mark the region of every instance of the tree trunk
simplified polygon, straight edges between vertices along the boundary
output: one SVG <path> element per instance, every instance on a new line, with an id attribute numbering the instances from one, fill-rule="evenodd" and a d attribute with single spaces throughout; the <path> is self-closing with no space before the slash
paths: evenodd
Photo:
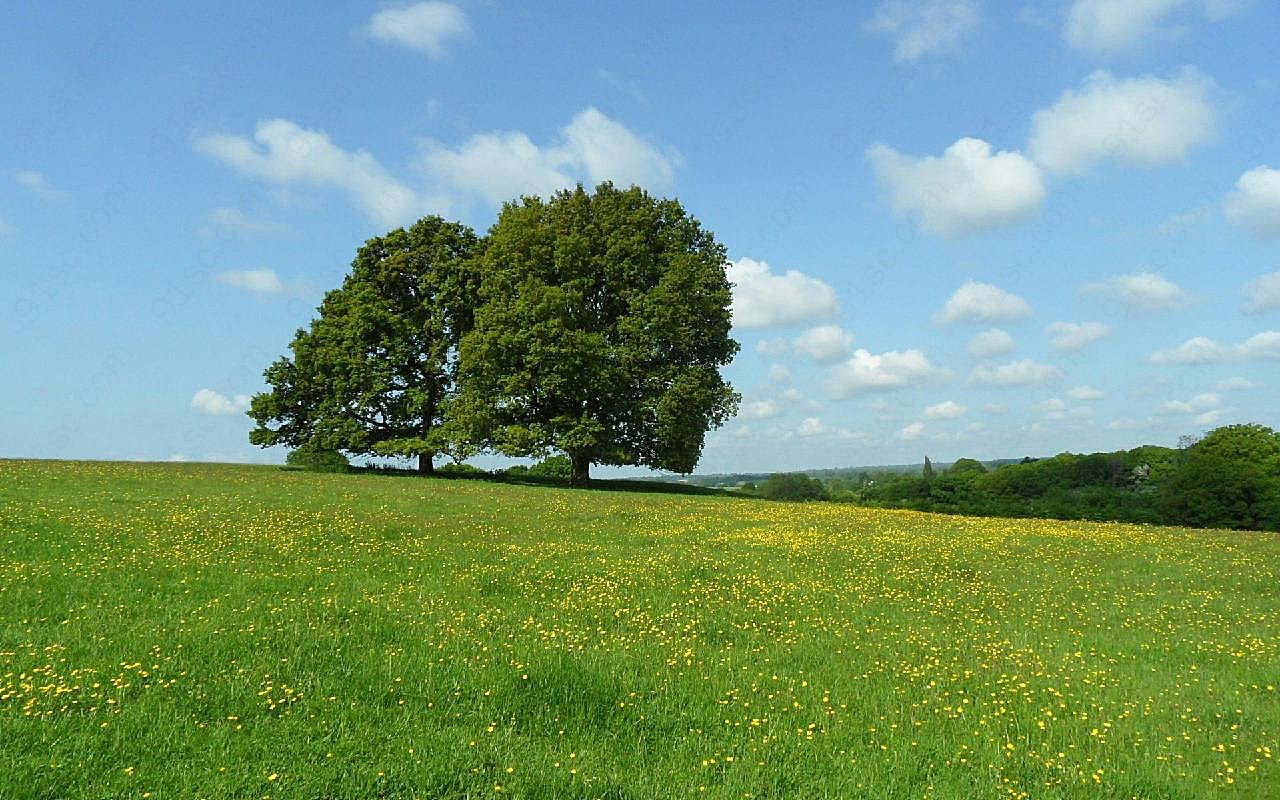
<path id="1" fill-rule="evenodd" d="M 433 458 L 434 454 L 430 453 L 420 453 L 418 456 L 418 463 L 417 470 L 419 474 L 426 475 L 433 475 L 434 471 Z"/>
<path id="2" fill-rule="evenodd" d="M 585 486 L 589 481 L 589 470 L 591 462 L 590 457 L 584 454 L 571 454 L 571 484 L 575 486 Z"/>

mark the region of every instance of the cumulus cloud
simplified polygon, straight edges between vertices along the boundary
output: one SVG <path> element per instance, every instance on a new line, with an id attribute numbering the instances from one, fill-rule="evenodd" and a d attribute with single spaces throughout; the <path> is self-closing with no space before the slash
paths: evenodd
<path id="1" fill-rule="evenodd" d="M 1049 325 L 1046 330 L 1051 337 L 1050 344 L 1054 349 L 1070 352 L 1077 352 L 1081 351 L 1093 343 L 1105 338 L 1111 334 L 1112 330 L 1110 326 L 1097 322 L 1072 323 L 1059 321 Z"/>
<path id="2" fill-rule="evenodd" d="M 1036 362 L 1029 359 L 1024 359 L 997 366 L 989 365 L 980 365 L 974 368 L 970 376 L 970 383 L 1001 387 L 1038 386 L 1058 380 L 1061 376 L 1061 370 L 1055 366 Z"/>
<path id="3" fill-rule="evenodd" d="M 417 164 L 431 178 L 461 194 L 477 197 L 494 206 L 520 196 L 529 195 L 548 196 L 556 191 L 574 185 L 575 181 L 567 171 L 569 165 L 559 152 L 543 150 L 522 132 L 477 133 L 455 149 L 436 142 L 427 142 Z"/>
<path id="4" fill-rule="evenodd" d="M 1221 408 L 1223 397 L 1216 393 L 1203 393 L 1186 401 L 1170 400 L 1161 404 L 1159 411 L 1163 413 L 1176 414 L 1197 414 Z"/>
<path id="5" fill-rule="evenodd" d="M 785 364 L 779 363 L 774 363 L 770 365 L 769 372 L 770 380 L 775 383 L 782 384 L 789 383 L 792 379 L 792 374 L 789 368 Z"/>
<path id="6" fill-rule="evenodd" d="M 325 132 L 305 129 L 287 119 L 275 119 L 258 123 L 252 141 L 244 137 L 227 134 L 199 135 L 195 140 L 196 148 L 231 167 L 242 174 L 279 185 L 298 184 L 339 189 L 347 193 L 374 223 L 390 226 L 411 220 L 419 205 L 419 199 L 413 190 L 391 176 L 373 156 L 363 150 L 349 151 L 335 145 Z"/>
<path id="7" fill-rule="evenodd" d="M 635 184 L 660 192 L 671 188 L 680 158 L 674 151 L 664 153 L 592 106 L 578 113 L 560 132 L 560 140 L 541 147 L 522 132 L 500 132 L 476 134 L 456 148 L 431 141 L 425 142 L 415 165 L 448 192 L 480 199 L 494 206 L 524 194 L 545 196 L 583 180 L 593 186 L 607 180 L 623 185 Z"/>
<path id="8" fill-rule="evenodd" d="M 927 419 L 953 419 L 963 416 L 967 411 L 966 407 L 950 400 L 949 400 L 930 406 L 924 409 L 923 416 Z"/>
<path id="9" fill-rule="evenodd" d="M 211 389 L 203 388 L 195 393 L 190 402 L 191 408 L 202 413 L 219 416 L 226 416 L 244 413 L 249 409 L 251 400 L 249 396 L 244 394 L 238 394 L 231 398 L 223 395 Z"/>
<path id="10" fill-rule="evenodd" d="M 1215 384 L 1215 388 L 1220 391 L 1246 391 L 1256 388 L 1256 384 L 1246 378 L 1239 376 L 1230 378 L 1219 381 Z"/>
<path id="11" fill-rule="evenodd" d="M 843 399 L 865 393 L 891 390 L 922 385 L 941 376 L 944 372 L 930 363 L 923 352 L 913 349 L 874 354 L 864 349 L 857 349 L 849 359 L 829 369 L 826 387 L 829 394 L 835 399 Z"/>
<path id="12" fill-rule="evenodd" d="M 366 28 L 368 34 L 374 38 L 419 50 L 436 59 L 446 56 L 446 46 L 470 33 L 470 25 L 464 12 L 454 4 L 437 0 L 428 0 L 407 6 L 387 8 L 374 14 Z"/>
<path id="13" fill-rule="evenodd" d="M 1198 7 L 1209 20 L 1219 20 L 1239 10 L 1245 3 L 1239 0 L 1076 0 L 1069 11 L 1063 36 L 1070 45 L 1076 48 L 1106 54 L 1119 52 L 1133 47 L 1155 35 L 1167 35 L 1177 31 L 1167 24 L 1169 17 L 1180 10 Z"/>
<path id="14" fill-rule="evenodd" d="M 894 212 L 914 215 L 925 233 L 947 237 L 956 237 L 1023 220 L 1036 211 L 1046 193 L 1038 167 L 1020 153 L 1007 151 L 992 152 L 992 145 L 980 139 L 962 138 L 947 148 L 941 156 L 916 157 L 904 154 L 879 143 L 867 150 L 867 158 L 886 194 Z"/>
<path id="15" fill-rule="evenodd" d="M 954 54 L 959 52 L 963 43 L 979 26 L 980 18 L 976 4 L 971 0 L 891 0 L 882 4 L 864 26 L 870 32 L 886 34 L 895 39 L 894 60 L 898 62 L 914 62 L 925 56 Z"/>
<path id="16" fill-rule="evenodd" d="M 744 419 L 764 419 L 776 416 L 781 412 L 782 407 L 775 399 L 765 399 L 742 403 L 737 416 Z"/>
<path id="17" fill-rule="evenodd" d="M 793 345 L 795 351 L 820 363 L 828 363 L 837 361 L 848 356 L 856 339 L 853 334 L 836 325 L 824 325 L 812 328 L 804 332 L 794 340 Z"/>
<path id="18" fill-rule="evenodd" d="M 820 435 L 826 432 L 826 429 L 822 422 L 816 417 L 808 417 L 801 421 L 795 432 L 801 436 L 808 437 Z"/>
<path id="19" fill-rule="evenodd" d="M 1193 337 L 1176 347 L 1154 351 L 1149 357 L 1150 361 L 1157 364 L 1172 365 L 1199 365 L 1226 360 L 1230 354 L 1230 348 L 1206 337 Z"/>
<path id="20" fill-rule="evenodd" d="M 1045 419 L 1055 421 L 1077 420 L 1091 416 L 1093 412 L 1092 408 L 1080 406 L 1073 407 L 1060 398 L 1054 397 L 1039 402 L 1031 406 L 1032 410 L 1043 414 Z"/>
<path id="21" fill-rule="evenodd" d="M 1067 90 L 1054 105 L 1033 114 L 1029 154 L 1038 164 L 1056 173 L 1081 174 L 1097 163 L 1108 159 L 1146 167 L 1182 160 L 1192 147 L 1209 139 L 1216 132 L 1217 116 L 1209 98 L 1213 82 L 1189 67 L 1167 81 L 1150 75 L 1118 80 L 1105 70 L 1092 73 L 1079 90 Z"/>
<path id="22" fill-rule="evenodd" d="M 1237 181 L 1235 190 L 1224 200 L 1225 215 L 1230 222 L 1259 237 L 1266 238 L 1280 236 L 1280 170 L 1263 165 L 1243 173 Z"/>
<path id="23" fill-rule="evenodd" d="M 1245 293 L 1247 300 L 1243 308 L 1246 313 L 1255 314 L 1280 308 L 1280 270 L 1259 277 L 1245 285 Z"/>
<path id="24" fill-rule="evenodd" d="M 29 170 L 16 172 L 13 179 L 19 184 L 43 199 L 50 201 L 63 199 L 67 196 L 66 192 L 55 187 L 39 171 Z"/>
<path id="25" fill-rule="evenodd" d="M 838 313 L 839 307 L 835 290 L 823 281 L 793 270 L 780 274 L 774 273 L 767 263 L 744 257 L 729 263 L 726 276 L 733 287 L 732 308 L 734 326 L 742 329 L 800 324 L 832 317 Z"/>
<path id="26" fill-rule="evenodd" d="M 1157 350 L 1148 357 L 1152 363 L 1167 365 L 1200 365 L 1230 361 L 1259 360 L 1280 360 L 1280 331 L 1263 331 L 1238 344 L 1224 344 L 1206 337 L 1194 337 L 1173 348 Z"/>
<path id="27" fill-rule="evenodd" d="M 959 321 L 984 322 L 998 322 L 1018 320 L 1030 316 L 1032 312 L 1030 305 L 1020 297 L 995 286 L 969 280 L 955 291 L 933 318 L 936 323 L 951 323 Z"/>
<path id="28" fill-rule="evenodd" d="M 282 294 L 286 291 L 286 286 L 274 270 L 268 269 L 258 270 L 235 270 L 219 272 L 215 276 L 215 280 L 224 285 L 239 289 L 243 289 L 260 296 L 266 296 Z"/>
<path id="29" fill-rule="evenodd" d="M 1103 399 L 1106 396 L 1104 391 L 1088 386 L 1081 386 L 1070 389 L 1066 394 L 1071 398 L 1080 401 L 1091 401 Z"/>
<path id="30" fill-rule="evenodd" d="M 1144 272 L 1110 277 L 1099 282 L 1083 285 L 1080 290 L 1082 294 L 1095 296 L 1118 303 L 1134 313 L 1155 313 L 1181 310 L 1189 307 L 1197 301 L 1194 295 L 1156 273 Z"/>
<path id="31" fill-rule="evenodd" d="M 982 358 L 1006 354 L 1016 349 L 1016 343 L 1012 336 L 1002 329 L 992 328 L 974 335 L 967 344 L 966 349 L 969 354 L 976 358 Z"/>
<path id="32" fill-rule="evenodd" d="M 925 428 L 925 423 L 917 421 L 909 424 L 900 429 L 897 433 L 898 438 L 909 441 L 918 439 L 923 436 Z"/>
<path id="33" fill-rule="evenodd" d="M 591 106 L 576 115 L 562 131 L 565 141 L 563 147 L 570 163 L 581 166 L 590 182 L 594 184 L 607 180 L 626 185 L 635 184 L 660 191 L 671 187 L 674 180 L 674 171 L 681 158 L 675 152 L 664 154 L 623 126 Z"/>

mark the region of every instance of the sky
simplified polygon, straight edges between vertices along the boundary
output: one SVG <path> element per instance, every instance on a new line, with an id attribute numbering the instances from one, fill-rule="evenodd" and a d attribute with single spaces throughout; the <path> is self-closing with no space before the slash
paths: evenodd
<path id="1" fill-rule="evenodd" d="M 282 462 L 285 452 L 249 445 L 248 397 L 265 389 L 261 370 L 281 355 L 367 238 L 435 213 L 485 231 L 506 199 L 608 180 L 676 198 L 727 246 L 739 354 L 724 374 L 743 396 L 738 416 L 710 434 L 698 472 L 765 471 L 1128 449 L 1248 421 L 1280 428 L 1280 9 L 1273 0 L 1069 0 L 1034 3 L 951 0 L 787 4 L 549 3 L 432 2 L 408 3 L 10 3 L 0 34 L 0 457 Z"/>

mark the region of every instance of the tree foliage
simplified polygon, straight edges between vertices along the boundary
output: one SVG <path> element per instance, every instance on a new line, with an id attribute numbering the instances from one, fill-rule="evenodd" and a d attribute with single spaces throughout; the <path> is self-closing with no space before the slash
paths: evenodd
<path id="1" fill-rule="evenodd" d="M 480 304 L 474 326 L 462 341 L 460 364 L 463 392 L 453 411 L 470 436 L 507 455 L 522 456 L 561 451 L 571 459 L 573 480 L 586 480 L 590 464 L 641 465 L 684 473 L 691 472 L 702 452 L 706 430 L 719 425 L 736 410 L 737 397 L 718 372 L 738 350 L 730 335 L 730 287 L 725 276 L 725 248 L 674 200 L 656 200 L 637 187 L 618 189 L 606 182 L 590 194 L 580 186 L 544 201 L 533 196 L 505 206 L 489 234 L 481 266 Z"/>
<path id="2" fill-rule="evenodd" d="M 428 216 L 407 230 L 400 228 L 364 243 L 341 287 L 327 293 L 308 329 L 299 329 L 290 345 L 292 355 L 278 359 L 263 373 L 271 390 L 254 396 L 249 413 L 257 424 L 249 440 L 264 447 L 278 444 L 355 453 L 419 457 L 419 471 L 431 472 L 433 455 L 467 445 L 447 424 L 445 412 L 455 389 L 457 349 L 463 334 L 471 327 L 476 286 L 470 263 L 478 248 L 478 239 L 467 226 Z"/>
<path id="3" fill-rule="evenodd" d="M 1186 449 L 1162 489 L 1159 505 L 1164 516 L 1178 524 L 1206 527 L 1221 527 L 1251 530 L 1280 529 L 1280 434 L 1269 428 L 1254 424 L 1224 426 L 1212 431 Z"/>
<path id="4" fill-rule="evenodd" d="M 770 476 L 759 488 L 759 495 L 770 499 L 799 501 L 810 500 L 827 500 L 829 495 L 827 488 L 820 480 L 801 473 L 777 473 Z"/>

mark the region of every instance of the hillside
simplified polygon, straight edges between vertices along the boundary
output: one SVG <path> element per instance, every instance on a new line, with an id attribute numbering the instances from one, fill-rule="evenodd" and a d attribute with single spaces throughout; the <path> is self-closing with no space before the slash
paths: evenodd
<path id="1" fill-rule="evenodd" d="M 824 504 L 771 503 L 748 498 L 555 489 L 474 481 L 290 472 L 269 467 L 0 461 L 0 753 L 0 797 L 387 797 L 674 798 L 678 797 L 1129 798 L 1275 797 L 1280 789 L 1275 743 L 1280 739 L 1280 536 L 1095 523 L 986 519 Z"/>

